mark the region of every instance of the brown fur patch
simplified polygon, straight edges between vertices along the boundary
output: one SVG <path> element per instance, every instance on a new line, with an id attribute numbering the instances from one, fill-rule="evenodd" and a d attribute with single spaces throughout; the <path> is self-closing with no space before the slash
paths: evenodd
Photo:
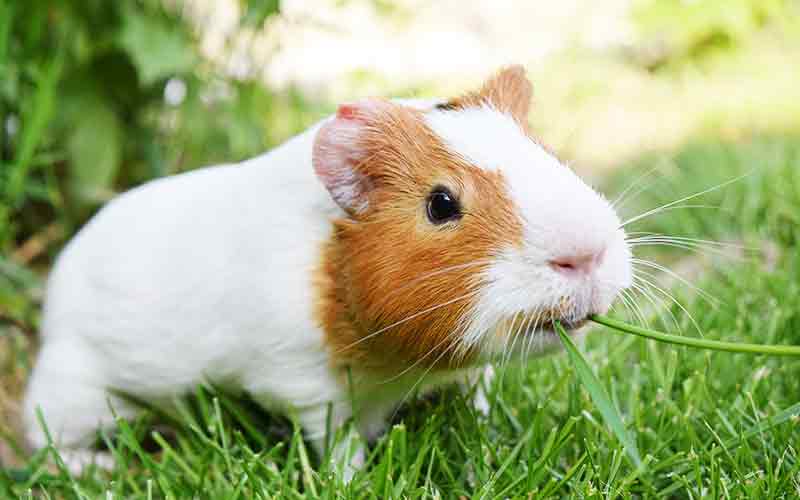
<path id="1" fill-rule="evenodd" d="M 522 237 L 521 222 L 505 192 L 505 182 L 501 173 L 481 170 L 452 155 L 425 123 L 422 114 L 416 110 L 386 102 L 380 115 L 362 135 L 362 147 L 370 153 L 357 167 L 358 172 L 369 177 L 373 187 L 369 194 L 369 209 L 351 219 L 334 221 L 334 234 L 323 250 L 321 267 L 315 279 L 319 296 L 317 314 L 336 364 L 357 364 L 361 368 L 393 372 L 415 363 L 422 367 L 459 367 L 469 363 L 470 359 L 456 359 L 454 350 L 461 322 L 470 311 L 480 283 L 477 279 L 494 253 L 505 246 L 519 244 Z M 427 199 L 433 187 L 443 185 L 460 199 L 463 212 L 461 219 L 440 225 L 431 225 L 426 216 Z"/>
<path id="2" fill-rule="evenodd" d="M 480 106 L 488 103 L 500 111 L 510 114 L 520 125 L 526 133 L 530 130 L 528 119 L 533 92 L 531 82 L 526 78 L 524 67 L 515 64 L 501 70 L 484 84 L 479 90 L 465 94 L 438 106 L 441 109 L 461 109 Z"/>
<path id="3" fill-rule="evenodd" d="M 24 462 L 25 456 L 18 453 L 24 450 L 21 416 L 22 412 L 21 403 L 28 371 L 26 367 L 28 358 L 34 358 L 36 349 L 27 327 L 24 332 L 21 327 L 0 325 L 0 435 L 4 436 L 0 441 L 0 464 L 6 467 L 20 467 Z M 21 450 L 15 448 L 19 445 Z"/>

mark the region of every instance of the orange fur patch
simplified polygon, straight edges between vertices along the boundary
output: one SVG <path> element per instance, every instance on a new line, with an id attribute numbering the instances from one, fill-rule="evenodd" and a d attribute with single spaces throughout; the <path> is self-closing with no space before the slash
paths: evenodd
<path id="1" fill-rule="evenodd" d="M 505 182 L 501 173 L 484 171 L 452 155 L 425 123 L 421 112 L 384 101 L 380 115 L 363 134 L 361 146 L 369 153 L 356 169 L 370 179 L 369 208 L 352 219 L 336 220 L 333 238 L 325 245 L 315 283 L 318 293 L 317 316 L 336 364 L 357 364 L 358 368 L 394 372 L 409 366 L 453 368 L 469 365 L 470 359 L 456 358 L 455 347 L 462 322 L 473 306 L 480 283 L 478 279 L 495 252 L 508 245 L 519 245 L 522 239 L 521 222 L 505 192 Z M 447 187 L 461 202 L 463 218 L 440 225 L 431 225 L 426 216 L 427 198 L 433 188 L 440 185 Z"/>

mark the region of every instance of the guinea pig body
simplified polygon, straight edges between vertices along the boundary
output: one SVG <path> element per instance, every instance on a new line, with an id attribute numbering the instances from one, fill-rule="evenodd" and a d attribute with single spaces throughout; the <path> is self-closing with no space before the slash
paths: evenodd
<path id="1" fill-rule="evenodd" d="M 37 448 L 48 444 L 36 418 L 38 407 L 55 441 L 76 469 L 85 463 L 98 429 L 113 423 L 112 414 L 132 418 L 138 410 L 113 394 L 118 390 L 148 401 L 167 402 L 205 381 L 246 392 L 267 409 L 296 416 L 310 439 L 321 447 L 329 410 L 335 427 L 356 414 L 356 428 L 368 438 L 380 432 L 390 411 L 411 392 L 458 380 L 474 379 L 484 364 L 498 354 L 543 352 L 556 338 L 547 326 L 555 319 L 576 327 L 586 315 L 604 310 L 630 281 L 629 256 L 619 222 L 609 205 L 527 136 L 524 117 L 530 98 L 529 85 L 517 67 L 492 79 L 479 92 L 441 103 L 369 100 L 342 106 L 334 116 L 266 154 L 240 164 L 208 168 L 150 182 L 111 201 L 69 242 L 56 262 L 48 284 L 42 323 L 42 348 L 26 396 L 24 416 L 28 441 Z"/>

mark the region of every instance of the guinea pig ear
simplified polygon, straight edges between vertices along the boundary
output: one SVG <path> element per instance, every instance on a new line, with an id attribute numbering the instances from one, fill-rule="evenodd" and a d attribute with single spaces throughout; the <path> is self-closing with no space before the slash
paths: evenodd
<path id="1" fill-rule="evenodd" d="M 507 113 L 514 117 L 519 124 L 526 130 L 528 129 L 528 119 L 533 93 L 532 85 L 526 76 L 524 68 L 520 65 L 512 65 L 502 69 L 492 77 L 488 79 L 478 91 L 469 93 L 454 99 L 439 107 L 447 109 L 462 109 L 470 107 L 476 107 L 487 103 L 499 110 Z"/>
<path id="2" fill-rule="evenodd" d="M 388 103 L 377 99 L 370 99 L 340 105 L 334 118 L 323 125 L 317 133 L 313 146 L 312 163 L 316 174 L 337 204 L 351 216 L 355 216 L 366 211 L 369 205 L 369 194 L 373 187 L 373 182 L 359 166 L 370 154 L 368 136 L 370 131 L 374 131 L 373 124 L 385 110 Z"/>

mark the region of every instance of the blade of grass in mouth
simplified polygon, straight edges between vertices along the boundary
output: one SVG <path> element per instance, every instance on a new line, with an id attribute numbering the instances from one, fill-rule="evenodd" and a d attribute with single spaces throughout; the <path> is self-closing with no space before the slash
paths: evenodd
<path id="1" fill-rule="evenodd" d="M 594 322 L 608 327 L 615 331 L 627 333 L 658 341 L 691 347 L 739 353 L 762 354 L 785 356 L 800 356 L 800 346 L 788 345 L 774 345 L 739 343 L 711 340 L 700 338 L 668 334 L 628 324 L 618 320 L 599 315 L 593 315 L 588 318 Z"/>
<path id="2" fill-rule="evenodd" d="M 555 329 L 566 349 L 578 377 L 590 396 L 603 418 L 617 438 L 623 445 L 630 458 L 637 467 L 642 467 L 642 462 L 635 441 L 625 426 L 621 417 L 605 389 L 592 370 L 590 366 L 559 322 L 554 322 Z"/>

